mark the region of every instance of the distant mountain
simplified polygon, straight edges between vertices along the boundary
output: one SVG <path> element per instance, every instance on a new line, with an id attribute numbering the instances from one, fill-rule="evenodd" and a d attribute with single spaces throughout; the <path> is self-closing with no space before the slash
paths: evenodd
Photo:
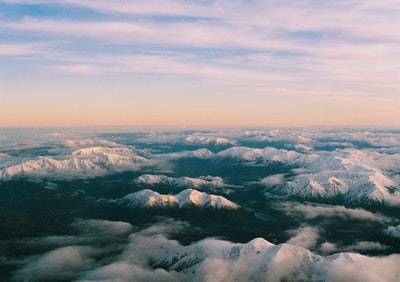
<path id="1" fill-rule="evenodd" d="M 230 158 L 246 162 L 279 162 L 288 165 L 289 171 L 292 175 L 282 179 L 282 181 L 269 186 L 267 190 L 283 195 L 294 196 L 309 199 L 342 197 L 347 202 L 372 202 L 385 203 L 391 205 L 400 205 L 400 177 L 391 177 L 397 175 L 400 170 L 400 155 L 388 155 L 366 150 L 347 149 L 330 152 L 316 152 L 308 154 L 268 147 L 264 149 L 258 149 L 243 147 L 233 147 L 220 152 L 216 156 L 220 158 Z M 268 184 L 268 178 L 263 182 Z"/>
<path id="2" fill-rule="evenodd" d="M 189 158 L 204 159 L 210 159 L 215 157 L 215 154 L 209 150 L 204 148 L 200 149 L 199 149 L 192 151 L 185 151 L 170 153 L 159 155 L 159 157 L 161 157 L 171 159 Z"/>
<path id="3" fill-rule="evenodd" d="M 146 158 L 139 155 L 132 149 L 124 147 L 108 148 L 110 147 L 90 147 L 72 152 L 72 154 L 55 158 L 51 157 L 38 157 L 35 159 L 23 160 L 19 163 L 7 166 L 0 170 L 0 179 L 9 179 L 16 176 L 49 176 L 57 178 L 63 178 L 72 176 L 82 178 L 103 175 L 110 171 L 115 171 L 128 170 L 133 168 L 148 161 Z"/>
<path id="4" fill-rule="evenodd" d="M 189 144 L 208 145 L 231 145 L 235 144 L 234 142 L 228 139 L 223 137 L 209 136 L 205 136 L 201 134 L 191 134 L 193 135 L 188 135 L 184 140 L 184 142 Z"/>
<path id="5" fill-rule="evenodd" d="M 296 161 L 299 161 L 303 155 L 294 151 L 281 150 L 271 147 L 267 147 L 263 149 L 243 147 L 232 147 L 216 154 L 217 157 L 222 158 L 230 158 L 242 161 L 250 161 L 248 162 L 257 161 L 270 161 L 268 162 L 275 161 L 285 163 Z"/>
<path id="6" fill-rule="evenodd" d="M 164 195 L 148 189 L 147 189 L 134 193 L 130 194 L 122 198 L 120 202 L 132 208 L 153 207 L 172 207 L 183 208 L 192 206 L 216 209 L 239 209 L 238 205 L 221 196 L 207 194 L 193 189 L 187 189 L 175 195 Z"/>
<path id="7" fill-rule="evenodd" d="M 184 188 L 188 188 L 211 187 L 221 187 L 226 186 L 222 178 L 218 177 L 209 177 L 211 176 L 206 177 L 196 178 L 184 177 L 174 178 L 163 175 L 156 175 L 144 174 L 133 181 L 136 185 L 141 186 L 152 186 L 161 184 L 175 187 Z"/>

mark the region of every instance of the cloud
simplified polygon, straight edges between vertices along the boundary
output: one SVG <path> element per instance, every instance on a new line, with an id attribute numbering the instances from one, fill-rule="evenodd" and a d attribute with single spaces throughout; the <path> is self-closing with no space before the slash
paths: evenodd
<path id="1" fill-rule="evenodd" d="M 66 139 L 63 143 L 66 147 L 73 148 L 77 148 L 81 149 L 82 148 L 102 146 L 112 148 L 119 147 L 122 145 L 111 141 L 99 139 L 88 139 L 76 138 L 74 139 Z"/>
<path id="2" fill-rule="evenodd" d="M 350 219 L 367 220 L 379 222 L 391 222 L 393 219 L 381 214 L 377 213 L 373 213 L 363 209 L 359 208 L 347 208 L 343 206 L 331 206 L 327 205 L 307 204 L 303 204 L 286 202 L 278 205 L 277 208 L 283 210 L 289 215 L 295 216 L 299 216 L 303 217 L 307 219 L 324 218 L 332 218 L 336 217 L 346 219 Z"/>
<path id="3" fill-rule="evenodd" d="M 325 242 L 321 244 L 319 251 L 320 252 L 325 255 L 327 254 L 331 254 L 337 252 L 338 250 L 337 244 L 329 242 Z"/>
<path id="4" fill-rule="evenodd" d="M 375 251 L 385 251 L 391 248 L 390 246 L 384 245 L 378 242 L 370 241 L 361 241 L 357 242 L 353 243 L 355 244 L 348 245 L 344 245 L 340 243 L 336 243 L 326 242 L 322 243 L 319 248 L 319 252 L 325 255 L 330 254 L 341 252 L 361 253 Z"/>
<path id="5" fill-rule="evenodd" d="M 15 273 L 14 279 L 50 280 L 59 279 L 81 281 L 192 281 L 226 281 L 243 280 L 278 281 L 283 279 L 294 280 L 321 281 L 393 281 L 400 274 L 397 266 L 400 262 L 400 255 L 380 257 L 369 257 L 357 254 L 344 252 L 328 256 L 319 256 L 302 247 L 287 243 L 275 245 L 261 238 L 257 238 L 247 243 L 233 243 L 222 239 L 209 238 L 184 246 L 178 242 L 169 238 L 175 234 L 182 234 L 186 228 L 193 228 L 188 223 L 166 219 L 160 221 L 141 230 L 128 229 L 129 224 L 99 220 L 79 220 L 73 224 L 82 233 L 76 237 L 94 236 L 102 227 L 107 231 L 99 233 L 100 237 L 109 233 L 118 234 L 128 239 L 117 242 L 123 246 L 117 248 L 118 254 L 115 254 L 114 242 L 104 237 L 104 241 L 88 241 L 81 246 L 71 245 L 55 249 L 25 261 L 25 265 Z M 298 245 L 313 246 L 319 231 L 306 225 L 292 232 L 294 236 L 290 241 Z M 357 242 L 351 249 L 368 250 L 376 250 L 385 247 L 377 242 Z M 326 243 L 321 246 L 327 252 L 332 251 L 336 245 Z M 60 238 L 44 238 L 43 243 L 58 242 Z M 108 257 L 100 262 L 98 257 Z M 308 234 L 312 239 L 306 238 Z"/>
<path id="6" fill-rule="evenodd" d="M 18 241 L 22 244 L 28 243 L 29 245 L 38 246 L 64 247 L 74 245 L 81 245 L 90 244 L 93 238 L 89 238 L 85 236 L 62 235 L 58 236 L 54 235 L 47 235 L 49 236 L 45 236 L 36 238 L 28 239 L 30 240 L 23 239 L 20 241 Z"/>
<path id="7" fill-rule="evenodd" d="M 84 234 L 100 236 L 112 235 L 115 236 L 121 235 L 125 235 L 131 232 L 132 226 L 130 223 L 118 221 L 98 220 L 77 220 L 71 225 L 75 228 Z"/>
<path id="8" fill-rule="evenodd" d="M 260 238 L 257 238 L 245 244 L 238 244 L 216 240 L 204 240 L 189 246 L 183 247 L 164 254 L 159 263 L 168 269 L 182 269 L 195 281 L 231 281 L 238 280 L 251 281 L 255 280 L 266 281 L 290 280 L 297 281 L 303 280 L 314 281 L 392 281 L 400 274 L 396 265 L 400 259 L 399 254 L 385 257 L 369 257 L 357 254 L 347 253 L 340 253 L 329 256 L 319 256 L 301 247 L 288 244 L 274 245 Z M 381 267 L 386 263 L 388 264 L 388 268 Z M 345 267 L 345 271 L 341 271 L 341 267 Z M 369 264 L 373 268 L 368 268 Z"/>
<path id="9" fill-rule="evenodd" d="M 45 48 L 46 47 L 50 44 L 46 43 L 11 43 L 7 44 L 0 44 L 0 56 L 30 56 L 34 55 L 38 56 L 47 54 L 46 53 Z"/>
<path id="10" fill-rule="evenodd" d="M 156 269 L 154 270 L 140 267 L 140 266 L 122 262 L 117 262 L 94 270 L 85 275 L 80 279 L 76 280 L 81 282 L 86 281 L 147 281 L 151 282 L 164 281 L 169 281 L 173 282 L 178 281 L 185 281 L 184 276 L 177 273 L 167 271 L 163 269 Z"/>
<path id="11" fill-rule="evenodd" d="M 249 4 L 244 1 L 208 3 L 201 4 L 184 1 L 167 1 L 168 4 L 152 1 L 129 3 L 125 1 L 112 4 L 102 1 L 80 3 L 79 1 L 60 1 L 58 4 L 92 9 L 108 15 L 108 21 L 26 18 L 20 21 L 5 22 L 1 25 L 10 30 L 50 35 L 57 38 L 60 34 L 69 39 L 78 37 L 91 38 L 118 45 L 152 45 L 155 50 L 166 50 L 165 46 L 228 49 L 241 50 L 240 55 L 218 57 L 214 60 L 192 51 L 178 52 L 183 55 L 179 61 L 170 56 L 150 56 L 129 60 L 119 54 L 113 54 L 111 61 L 105 56 L 98 56 L 96 63 L 87 58 L 79 57 L 75 60 L 70 57 L 69 63 L 56 68 L 81 73 L 96 73 L 100 71 L 115 71 L 115 66 L 122 62 L 133 62 L 123 64 L 127 70 L 139 65 L 138 72 L 143 72 L 145 68 L 156 73 L 167 69 L 176 74 L 192 73 L 198 76 L 224 77 L 226 79 L 239 77 L 252 81 L 269 82 L 269 89 L 275 85 L 276 91 L 283 87 L 273 83 L 277 79 L 281 82 L 291 82 L 297 86 L 286 87 L 288 92 L 303 88 L 303 81 L 310 82 L 310 72 L 321 80 L 312 79 L 315 86 L 315 81 L 328 82 L 331 89 L 328 93 L 334 93 L 338 86 L 343 92 L 346 87 L 351 87 L 351 82 L 372 84 L 393 85 L 399 79 L 389 72 L 396 52 L 398 36 L 391 28 L 393 20 L 385 17 L 377 17 L 374 10 L 362 8 L 354 2 L 344 5 L 336 5 L 329 3 L 322 5 L 314 5 L 308 2 L 283 4 L 272 2 L 257 1 Z M 131 19 L 124 21 L 113 20 L 122 13 L 147 16 L 146 20 L 136 21 Z M 316 96 L 328 88 L 320 85 L 318 91 L 313 91 L 308 85 L 304 91 L 312 91 Z M 381 62 L 382 68 L 373 70 L 368 67 L 372 62 Z M 169 15 L 169 20 L 160 22 L 153 19 L 161 15 Z M 70 54 L 58 50 L 57 62 L 61 57 L 68 58 Z M 382 5 L 387 14 L 395 18 L 392 10 Z M 346 64 L 346 67 L 334 68 L 337 63 Z M 193 19 L 185 21 L 173 16 L 178 16 Z M 332 82 L 339 79 L 343 82 L 335 86 Z M 375 75 L 379 70 L 387 75 Z M 49 49 L 42 48 L 42 52 L 49 53 Z M 382 45 L 382 41 L 394 42 Z M 271 69 L 275 70 L 275 75 L 271 75 Z M 289 14 L 289 20 L 282 21 Z M 260 50 L 268 50 L 259 54 Z"/>
<path id="12" fill-rule="evenodd" d="M 296 230 L 291 230 L 287 232 L 292 235 L 294 236 L 288 240 L 287 243 L 302 247 L 308 249 L 312 249 L 316 244 L 319 237 L 319 232 L 317 228 L 312 227 L 308 226 L 304 226 Z"/>
<path id="13" fill-rule="evenodd" d="M 398 84 L 400 80 L 395 64 L 398 53 L 399 37 L 392 27 L 397 18 L 396 9 L 389 9 L 384 5 L 378 5 L 380 12 L 355 2 L 339 4 L 328 2 L 316 4 L 311 1 L 294 2 L 290 1 L 224 1 L 195 3 L 191 1 L 157 1 L 135 2 L 119 1 L 111 4 L 104 1 L 57 1 L 36 1 L 61 12 L 52 14 L 18 14 L 4 18 L 0 23 L 5 40 L 3 56 L 15 63 L 12 68 L 34 69 L 36 75 L 46 80 L 51 75 L 69 86 L 61 92 L 90 94 L 78 83 L 72 85 L 61 75 L 67 73 L 77 80 L 105 77 L 127 78 L 125 74 L 132 74 L 133 79 L 124 81 L 138 93 L 150 93 L 152 105 L 157 105 L 156 113 L 145 113 L 146 103 L 136 94 L 129 98 L 141 105 L 135 113 L 120 113 L 110 121 L 108 111 L 100 111 L 106 107 L 93 102 L 97 117 L 90 118 L 91 123 L 127 123 L 131 120 L 145 120 L 146 124 L 163 123 L 187 124 L 190 116 L 189 123 L 214 124 L 211 120 L 219 120 L 219 124 L 294 125 L 313 125 L 317 123 L 342 125 L 351 120 L 354 125 L 389 125 L 398 120 Z M 200 81 L 198 90 L 206 102 L 211 99 L 214 103 L 196 107 L 206 119 L 196 119 L 199 114 L 169 111 L 162 107 L 163 103 L 154 96 L 162 92 L 185 93 L 186 86 Z M 115 87 L 103 80 L 104 87 L 98 86 L 90 89 L 105 98 L 104 104 L 116 107 L 120 100 L 107 97 L 108 89 L 112 89 L 117 97 L 125 97 L 126 87 Z M 25 99 L 10 99 L 3 107 L 20 109 L 18 112 L 3 112 L 3 120 L 11 120 L 15 123 L 23 123 L 21 116 L 28 114 L 14 105 Z M 49 123 L 47 115 L 40 112 L 40 105 L 36 103 L 33 109 L 39 114 L 30 123 Z M 34 90 L 43 93 L 28 83 L 22 83 L 18 89 L 23 97 Z M 159 83 L 150 86 L 134 83 L 144 77 L 154 80 L 155 75 Z M 10 78 L 5 86 L 10 93 L 17 75 L 5 69 Z M 70 122 L 81 123 L 85 114 L 77 111 L 78 115 Z M 193 100 L 186 97 L 179 100 L 187 109 Z M 8 1 L 9 5 L 23 4 L 23 1 Z M 268 103 L 271 109 L 267 112 L 261 107 Z M 17 46 L 21 42 L 39 46 Z M 58 120 L 65 120 L 64 108 Z M 73 96 L 67 104 L 73 109 Z M 80 12 L 71 14 L 71 7 Z M 50 103 L 44 93 L 42 98 Z M 7 34 L 18 34 L 14 38 Z M 371 108 L 375 113 L 371 119 Z M 42 45 L 44 38 L 49 41 Z"/>
<path id="14" fill-rule="evenodd" d="M 58 279 L 67 280 L 74 279 L 79 272 L 87 270 L 93 266 L 95 262 L 93 257 L 96 253 L 95 250 L 90 247 L 80 246 L 68 246 L 51 251 L 34 260 L 17 272 L 15 276 L 16 280 L 54 280 Z"/>
<path id="15" fill-rule="evenodd" d="M 152 267 L 152 264 L 166 251 L 173 250 L 182 246 L 178 242 L 167 238 L 170 234 L 179 232 L 188 227 L 187 223 L 167 219 L 167 220 L 157 223 L 147 228 L 129 235 L 129 242 L 122 253 L 112 262 L 106 265 L 95 268 L 87 272 L 79 279 L 80 281 L 107 280 L 117 281 L 121 280 L 125 281 L 129 281 L 136 278 L 140 281 L 164 281 L 181 281 L 185 275 L 172 271 L 169 272 L 163 269 Z"/>
<path id="16" fill-rule="evenodd" d="M 385 234 L 385 235 L 400 239 L 400 225 L 396 226 L 390 226 L 382 232 Z"/>
<path id="17" fill-rule="evenodd" d="M 352 245 L 349 245 L 341 249 L 341 251 L 359 252 L 372 251 L 379 251 L 386 250 L 390 247 L 382 244 L 378 242 L 368 241 L 360 241 L 362 242 L 358 242 Z"/>
<path id="18" fill-rule="evenodd" d="M 86 1 L 85 3 L 74 0 L 63 0 L 59 3 L 64 3 L 70 5 L 80 6 L 106 13 L 126 14 L 139 15 L 164 15 L 187 16 L 197 16 L 203 18 L 211 17 L 217 14 L 217 12 L 210 11 L 209 6 L 204 3 L 168 0 L 169 1 L 159 1 L 155 0 L 143 2 L 139 1 L 134 1 L 128 2 L 119 0 L 115 1 L 113 5 L 106 1 L 101 0 L 99 1 Z"/>
<path id="19" fill-rule="evenodd" d="M 270 176 L 266 177 L 261 180 L 261 183 L 266 185 L 271 186 L 277 185 L 282 183 L 284 179 L 285 175 L 283 174 L 277 174 Z"/>
<path id="20" fill-rule="evenodd" d="M 355 254 L 342 253 L 342 254 L 332 256 L 332 262 L 330 263 L 324 276 L 325 280 L 332 281 L 383 281 L 396 281 L 396 280 L 400 274 L 399 271 L 398 266 L 400 262 L 400 255 L 393 255 L 385 257 L 368 257 Z"/>

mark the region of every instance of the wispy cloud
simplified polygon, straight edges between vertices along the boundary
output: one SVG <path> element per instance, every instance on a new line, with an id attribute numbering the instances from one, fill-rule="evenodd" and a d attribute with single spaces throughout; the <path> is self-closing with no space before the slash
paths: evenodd
<path id="1" fill-rule="evenodd" d="M 184 82 L 188 76 L 215 82 L 226 92 L 236 91 L 284 97 L 308 98 L 321 107 L 327 107 L 326 102 L 334 109 L 350 112 L 343 104 L 359 104 L 359 113 L 363 115 L 372 107 L 382 109 L 376 114 L 387 122 L 396 116 L 394 104 L 398 105 L 398 95 L 400 77 L 398 71 L 400 59 L 400 36 L 393 24 L 397 22 L 400 11 L 395 2 L 351 1 L 239 1 L 204 1 L 198 2 L 178 0 L 158 1 L 80 1 L 72 0 L 48 1 L 31 1 L 7 0 L 0 3 L 17 8 L 29 3 L 31 10 L 23 9 L 0 18 L 0 35 L 5 39 L 0 48 L 0 57 L 21 57 L 45 72 L 55 71 L 90 76 L 125 73 L 152 75 L 170 75 Z M 78 12 L 73 14 L 64 12 L 71 9 Z M 58 11 L 55 15 L 45 9 Z"/>
<path id="2" fill-rule="evenodd" d="M 38 55 L 42 55 L 46 54 L 45 47 L 44 49 L 44 44 L 36 43 L 9 43 L 7 44 L 0 44 L 0 56 L 17 56 Z"/>

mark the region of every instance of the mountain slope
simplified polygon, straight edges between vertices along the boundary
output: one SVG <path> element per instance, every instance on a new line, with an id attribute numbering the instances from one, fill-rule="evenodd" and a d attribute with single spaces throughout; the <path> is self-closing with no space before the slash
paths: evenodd
<path id="1" fill-rule="evenodd" d="M 292 176 L 283 178 L 281 183 L 275 183 L 267 188 L 268 191 L 284 195 L 300 197 L 308 199 L 317 199 L 341 197 L 347 202 L 375 202 L 393 205 L 400 205 L 400 180 L 398 176 L 400 169 L 400 154 L 385 154 L 369 150 L 363 150 L 349 149 L 326 152 L 302 153 L 268 147 L 261 149 L 242 147 L 232 147 L 217 154 L 217 158 L 228 158 L 243 162 L 258 163 L 278 162 L 288 165 Z M 269 183 L 268 179 L 264 179 L 263 183 Z"/>
<path id="2" fill-rule="evenodd" d="M 369 257 L 358 254 L 348 253 L 340 253 L 325 257 L 315 254 L 304 248 L 289 244 L 283 244 L 275 245 L 261 238 L 257 238 L 245 244 L 233 243 L 215 239 L 206 239 L 189 246 L 184 246 L 174 250 L 167 250 L 154 265 L 172 271 L 181 271 L 196 280 L 207 281 L 372 281 L 396 281 L 400 275 L 400 271 L 397 266 L 400 261 L 400 254 L 381 258 L 377 257 Z"/>
<path id="3" fill-rule="evenodd" d="M 135 208 L 150 207 L 175 207 L 182 208 L 194 206 L 198 207 L 218 209 L 239 209 L 238 205 L 221 196 L 212 195 L 191 189 L 187 189 L 175 195 L 166 195 L 160 194 L 151 190 L 146 189 L 135 193 L 130 194 L 120 199 L 121 203 L 125 204 L 129 207 Z"/>
<path id="4" fill-rule="evenodd" d="M 128 170 L 137 168 L 140 164 L 144 164 L 149 160 L 139 155 L 132 148 L 120 147 L 113 148 L 105 147 L 89 147 L 72 152 L 72 154 L 56 158 L 50 157 L 38 157 L 34 159 L 23 160 L 19 163 L 10 165 L 0 170 L 0 179 L 9 179 L 18 176 L 32 176 L 60 178 L 65 178 L 72 177 L 82 178 L 100 176 L 110 172 Z"/>
<path id="5" fill-rule="evenodd" d="M 223 179 L 219 177 L 202 177 L 198 178 L 184 177 L 174 178 L 163 175 L 156 175 L 144 174 L 133 181 L 136 185 L 141 186 L 152 186 L 161 184 L 171 186 L 182 188 L 187 188 L 191 187 L 195 188 L 204 187 L 222 187 L 226 185 L 223 181 Z"/>

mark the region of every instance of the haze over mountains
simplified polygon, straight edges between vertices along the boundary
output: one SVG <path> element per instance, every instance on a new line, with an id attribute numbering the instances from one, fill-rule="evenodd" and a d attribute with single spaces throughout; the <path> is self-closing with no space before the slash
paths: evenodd
<path id="1" fill-rule="evenodd" d="M 98 129 L 40 129 L 37 134 L 22 130 L 0 129 L 0 184 L 1 208 L 0 225 L 2 229 L 0 262 L 4 267 L 0 275 L 5 279 L 18 281 L 26 278 L 34 280 L 61 278 L 66 280 L 87 281 L 107 280 L 144 281 L 160 280 L 167 281 L 231 281 L 235 279 L 261 281 L 295 280 L 320 281 L 362 280 L 367 281 L 395 281 L 399 277 L 400 247 L 400 132 L 395 130 L 319 129 L 251 129 L 218 131 L 208 130 L 188 130 Z"/>

